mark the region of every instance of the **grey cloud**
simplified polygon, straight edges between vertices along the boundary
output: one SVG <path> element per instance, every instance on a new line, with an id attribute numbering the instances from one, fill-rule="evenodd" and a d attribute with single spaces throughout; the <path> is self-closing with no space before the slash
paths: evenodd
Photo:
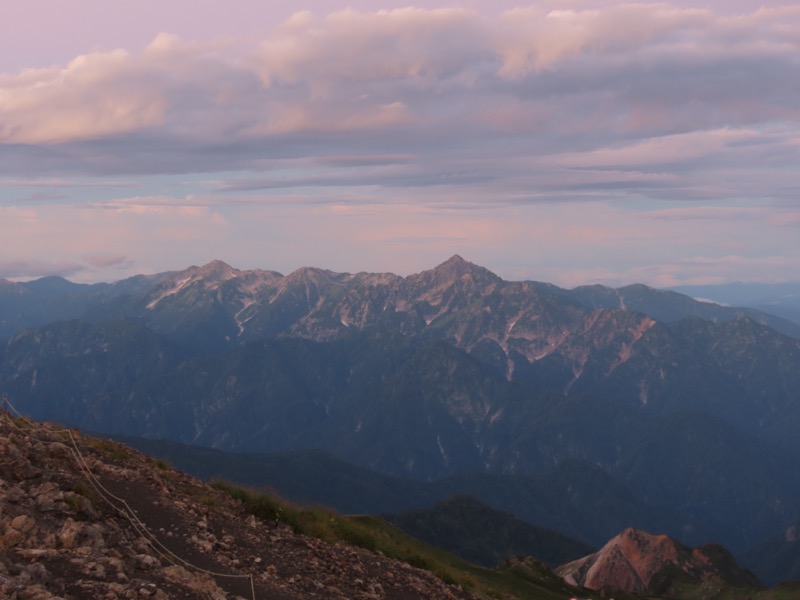
<path id="1" fill-rule="evenodd" d="M 329 156 L 317 157 L 316 162 L 322 165 L 344 167 L 356 167 L 386 165 L 408 164 L 415 161 L 415 156 L 408 154 L 399 154 L 397 155 L 353 155 Z"/>
<path id="2" fill-rule="evenodd" d="M 69 68 L 97 75 L 96 84 L 69 79 L 64 98 L 54 86 L 31 87 L 27 79 L 4 76 L 0 84 L 21 107 L 0 116 L 7 128 L 0 131 L 0 171 L 15 176 L 177 174 L 243 172 L 241 178 L 227 176 L 216 192 L 243 192 L 317 186 L 327 188 L 472 186 L 493 200 L 540 196 L 530 190 L 544 190 L 556 200 L 594 190 L 669 199 L 712 197 L 736 187 L 704 182 L 698 173 L 731 174 L 739 184 L 765 187 L 764 195 L 780 197 L 792 188 L 790 180 L 773 189 L 763 166 L 786 165 L 796 154 L 800 109 L 799 46 L 800 14 L 789 12 L 743 16 L 735 22 L 709 11 L 685 10 L 665 4 L 618 5 L 596 12 L 566 12 L 555 17 L 532 7 L 494 19 L 463 10 L 429 11 L 418 9 L 381 13 L 346 12 L 313 21 L 297 20 L 286 25 L 251 56 L 237 61 L 166 36 L 142 53 L 95 56 Z M 648 170 L 674 175 L 673 182 L 636 175 L 642 165 L 624 163 L 622 149 L 676 134 L 703 134 L 726 128 L 754 131 L 752 139 L 735 140 L 701 155 L 661 154 L 653 147 Z M 84 118 L 83 102 L 100 113 L 83 134 L 57 128 L 56 118 Z M 307 175 L 273 173 L 275 160 L 307 160 Z M 129 98 L 129 116 L 119 121 L 107 120 L 101 100 L 114 104 Z M 618 179 L 579 173 L 585 166 L 621 171 Z M 51 119 L 55 138 L 41 144 L 50 131 L 35 119 Z M 554 155 L 574 155 L 572 164 L 554 164 Z M 16 121 L 21 135 L 8 133 Z"/>
<path id="3" fill-rule="evenodd" d="M 70 197 L 68 195 L 51 192 L 36 191 L 20 196 L 15 197 L 10 201 L 6 201 L 0 200 L 0 205 L 5 204 L 25 204 L 48 203 L 52 203 L 56 201 L 65 199 Z"/>
<path id="4" fill-rule="evenodd" d="M 0 261 L 0 278 L 11 279 L 28 279 L 54 275 L 65 277 L 74 275 L 86 269 L 86 266 L 80 263 L 71 261 L 55 262 L 48 262 L 36 260 L 12 260 L 10 261 Z"/>
<path id="5" fill-rule="evenodd" d="M 373 186 L 386 187 L 417 187 L 467 185 L 495 180 L 493 176 L 464 171 L 428 172 L 415 170 L 407 173 L 389 173 L 373 172 L 364 174 L 360 173 L 341 173 L 324 176 L 307 176 L 303 177 L 248 179 L 231 181 L 216 189 L 220 192 L 233 192 L 284 189 L 302 187 L 369 187 Z"/>
<path id="6" fill-rule="evenodd" d="M 94 268 L 103 269 L 111 267 L 125 267 L 133 265 L 133 261 L 127 257 L 122 255 L 104 255 L 98 254 L 96 255 L 86 255 L 81 257 L 86 264 Z"/>

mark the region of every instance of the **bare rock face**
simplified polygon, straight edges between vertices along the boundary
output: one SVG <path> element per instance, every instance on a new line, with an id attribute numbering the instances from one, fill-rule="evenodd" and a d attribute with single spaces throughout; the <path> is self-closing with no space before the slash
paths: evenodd
<path id="1" fill-rule="evenodd" d="M 87 598 L 152 600 L 301 599 L 473 599 L 474 595 L 447 585 L 429 573 L 369 551 L 327 543 L 293 533 L 289 527 L 261 521 L 245 513 L 243 506 L 226 494 L 124 446 L 46 425 L 11 418 L 0 412 L 0 597 L 21 600 L 82 600 Z"/>
<path id="2" fill-rule="evenodd" d="M 636 594 L 653 593 L 656 586 L 659 592 L 669 596 L 670 578 L 675 576 L 698 582 L 716 578 L 735 586 L 759 587 L 758 582 L 752 574 L 738 567 L 730 554 L 723 547 L 712 545 L 688 549 L 666 535 L 655 535 L 639 530 L 628 528 L 608 542 L 602 549 L 595 553 L 557 568 L 556 573 L 568 583 L 594 590 L 610 588 Z"/>

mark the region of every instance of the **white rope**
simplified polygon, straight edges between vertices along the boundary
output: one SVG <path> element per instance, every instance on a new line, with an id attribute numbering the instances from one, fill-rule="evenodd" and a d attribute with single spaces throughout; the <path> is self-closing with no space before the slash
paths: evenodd
<path id="1" fill-rule="evenodd" d="M 4 411 L 3 415 L 7 417 L 10 424 L 22 434 L 41 443 L 45 442 L 19 427 L 10 417 L 10 413 L 14 413 L 17 417 L 27 423 L 30 428 L 52 434 L 66 433 L 70 440 L 72 447 L 64 446 L 70 452 L 81 471 L 98 494 L 113 508 L 129 521 L 138 534 L 145 539 L 154 551 L 166 560 L 175 564 L 179 563 L 188 568 L 215 577 L 249 579 L 251 589 L 252 599 L 256 600 L 254 580 L 253 574 L 244 575 L 214 572 L 195 565 L 174 553 L 168 548 L 149 530 L 126 500 L 115 495 L 102 484 L 92 472 L 70 429 L 56 429 L 48 430 L 21 414 L 13 405 L 4 393 L 2 400 L 3 404 L 8 407 L 9 411 Z M 112 499 L 120 503 L 124 509 L 114 503 Z"/>

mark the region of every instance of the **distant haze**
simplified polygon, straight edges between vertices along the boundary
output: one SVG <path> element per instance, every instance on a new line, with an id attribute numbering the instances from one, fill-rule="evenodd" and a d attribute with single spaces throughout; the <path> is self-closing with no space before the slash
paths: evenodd
<path id="1" fill-rule="evenodd" d="M 790 320 L 800 324 L 800 284 L 757 284 L 731 283 L 729 284 L 702 286 L 678 286 L 674 290 L 692 296 L 697 299 L 726 305 L 754 307 Z"/>
<path id="2" fill-rule="evenodd" d="M 0 28 L 0 277 L 22 280 L 53 274 L 84 282 L 119 280 L 130 275 L 180 269 L 219 258 L 240 268 L 272 269 L 287 273 L 308 264 L 337 271 L 388 271 L 408 276 L 457 253 L 510 280 L 531 279 L 562 285 L 644 283 L 658 287 L 755 282 L 763 284 L 800 281 L 800 171 L 800 8 L 791 3 L 711 0 L 626 3 L 609 0 L 580 0 L 421 2 L 368 1 L 292 3 L 292 9 L 254 0 L 138 2 L 5 0 Z"/>

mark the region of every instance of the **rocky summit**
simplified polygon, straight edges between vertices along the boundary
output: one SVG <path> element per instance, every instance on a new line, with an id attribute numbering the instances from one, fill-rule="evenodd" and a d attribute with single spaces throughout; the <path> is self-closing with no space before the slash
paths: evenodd
<path id="1" fill-rule="evenodd" d="M 335 599 L 469 599 L 475 596 L 455 586 L 449 586 L 430 573 L 364 549 L 329 543 L 295 533 L 288 525 L 258 519 L 227 492 L 205 484 L 121 444 L 82 435 L 78 432 L 1 415 L 0 421 L 0 597 L 18 600 L 94 599 L 209 599 L 284 600 L 318 598 Z"/>
<path id="2" fill-rule="evenodd" d="M 752 589 L 759 587 L 759 583 L 753 575 L 737 566 L 732 556 L 722 546 L 710 545 L 692 549 L 687 548 L 665 535 L 655 535 L 644 531 L 628 528 L 611 540 L 597 552 L 578 560 L 559 567 L 556 571 L 568 583 L 595 590 L 606 588 L 640 594 L 655 594 L 666 597 L 679 597 L 679 582 L 701 583 L 707 581 Z"/>

